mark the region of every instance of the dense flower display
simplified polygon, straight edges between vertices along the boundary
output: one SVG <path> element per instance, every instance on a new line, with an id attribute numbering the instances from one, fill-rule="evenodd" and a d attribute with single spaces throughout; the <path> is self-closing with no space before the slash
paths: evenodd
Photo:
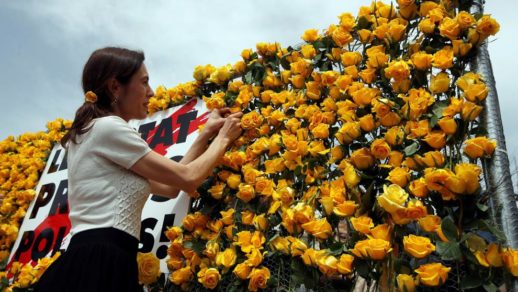
<path id="1" fill-rule="evenodd" d="M 27 133 L 15 138 L 11 136 L 0 142 L 0 246 L 0 261 L 4 271 L 12 247 L 18 236 L 18 231 L 30 203 L 35 196 L 35 189 L 41 173 L 45 167 L 46 161 L 54 143 L 58 142 L 64 134 L 66 129 L 70 127 L 71 121 L 57 119 L 47 123 L 47 132 Z M 16 276 L 17 281 L 10 287 L 25 288 L 37 281 L 45 269 L 56 257 L 43 259 L 37 263 L 34 269 L 30 264 L 21 266 L 17 262 L 10 268 L 10 273 Z M 4 281 L 6 273 L 1 273 L 2 285 L 7 285 Z"/>
<path id="2" fill-rule="evenodd" d="M 171 271 L 170 280 L 174 286 L 186 290 L 201 286 L 208 288 L 257 290 L 278 287 L 291 289 L 304 284 L 306 288 L 327 287 L 352 287 L 360 277 L 371 283 L 406 291 L 440 286 L 451 280 L 458 289 L 484 287 L 491 289 L 502 285 L 504 273 L 514 272 L 514 251 L 503 246 L 505 238 L 488 220 L 488 195 L 481 186 L 482 161 L 491 157 L 497 146 L 477 120 L 489 91 L 481 76 L 470 71 L 469 64 L 476 54 L 478 46 L 499 30 L 499 24 L 489 15 L 471 15 L 465 2 L 399 0 L 396 5 L 377 1 L 360 9 L 356 16 L 346 12 L 339 16 L 339 22 L 322 31 L 310 29 L 302 33 L 303 45 L 284 48 L 276 43 L 258 43 L 255 50 L 245 49 L 241 61 L 218 68 L 210 65 L 196 67 L 193 76 L 195 80 L 170 89 L 160 87 L 150 102 L 150 113 L 197 96 L 203 98 L 209 109 L 229 107 L 234 111 L 243 111 L 242 126 L 244 133 L 224 156 L 212 176 L 195 194 L 191 212 L 180 227 L 172 227 L 166 234 L 171 241 L 167 263 Z M 274 270 L 280 264 L 289 267 L 291 275 L 288 288 Z"/>

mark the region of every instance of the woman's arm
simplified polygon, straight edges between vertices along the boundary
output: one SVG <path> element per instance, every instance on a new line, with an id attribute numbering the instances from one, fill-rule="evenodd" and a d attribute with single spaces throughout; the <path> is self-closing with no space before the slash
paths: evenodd
<path id="1" fill-rule="evenodd" d="M 224 153 L 229 145 L 241 134 L 240 119 L 241 113 L 235 113 L 226 118 L 224 124 L 216 137 L 207 149 L 197 158 L 186 164 L 177 163 L 152 151 L 147 154 L 134 164 L 130 169 L 136 173 L 150 180 L 153 192 L 170 197 L 176 197 L 177 192 L 169 188 L 163 186 L 165 185 L 180 189 L 190 193 L 194 192 L 209 174 L 219 159 Z"/>

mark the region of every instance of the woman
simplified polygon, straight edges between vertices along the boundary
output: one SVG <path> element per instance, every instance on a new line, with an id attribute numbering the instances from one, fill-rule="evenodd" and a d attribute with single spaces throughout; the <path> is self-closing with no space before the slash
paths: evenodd
<path id="1" fill-rule="evenodd" d="M 202 183 L 226 149 L 241 133 L 240 122 L 241 113 L 229 114 L 227 109 L 212 112 L 205 126 L 190 149 L 179 163 L 170 160 L 152 151 L 138 133 L 126 123 L 131 119 L 141 119 L 146 117 L 148 100 L 154 94 L 148 83 L 149 79 L 143 53 L 121 48 L 110 47 L 97 50 L 91 55 L 84 68 L 82 82 L 86 102 L 77 110 L 72 127 L 60 142 L 67 148 L 70 217 L 72 239 L 66 252 L 49 267 L 35 287 L 37 291 L 139 291 L 136 258 L 140 228 L 141 211 L 150 192 L 175 199 L 180 189 L 192 193 Z M 209 146 L 208 141 L 213 138 Z"/>

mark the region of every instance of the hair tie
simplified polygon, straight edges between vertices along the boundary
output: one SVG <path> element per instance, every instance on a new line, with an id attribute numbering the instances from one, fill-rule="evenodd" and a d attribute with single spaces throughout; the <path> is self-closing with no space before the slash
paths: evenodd
<path id="1" fill-rule="evenodd" d="M 85 93 L 85 101 L 91 103 L 95 103 L 97 100 L 97 96 L 94 92 L 90 91 L 89 91 Z"/>

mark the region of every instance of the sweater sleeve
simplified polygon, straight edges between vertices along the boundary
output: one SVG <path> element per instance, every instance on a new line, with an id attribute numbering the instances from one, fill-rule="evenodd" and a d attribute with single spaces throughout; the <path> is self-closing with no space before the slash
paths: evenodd
<path id="1" fill-rule="evenodd" d="M 141 158 L 146 154 L 152 150 L 136 130 L 130 127 L 128 123 L 121 118 L 114 116 L 109 116 L 98 119 L 94 125 L 93 130 L 95 151 L 98 155 L 107 159 L 127 169 L 131 167 Z"/>

